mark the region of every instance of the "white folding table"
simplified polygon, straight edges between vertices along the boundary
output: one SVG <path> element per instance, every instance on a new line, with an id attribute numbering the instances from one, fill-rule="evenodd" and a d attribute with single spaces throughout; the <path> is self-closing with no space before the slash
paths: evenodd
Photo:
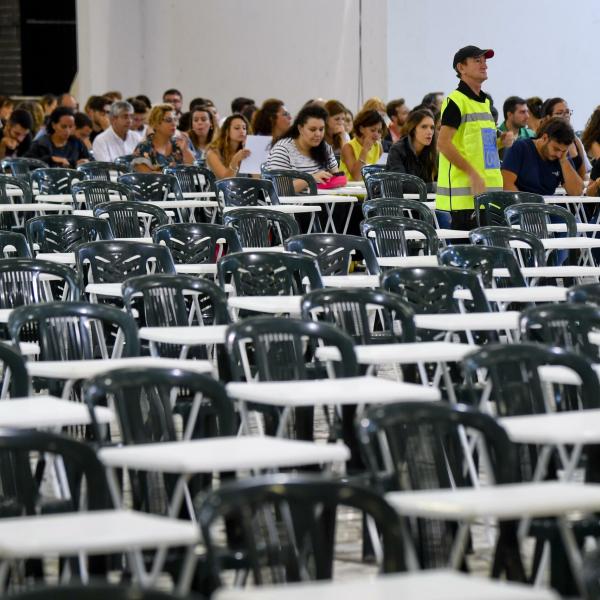
<path id="1" fill-rule="evenodd" d="M 361 273 L 361 274 L 322 276 L 322 280 L 324 287 L 347 288 L 377 288 L 380 284 L 380 275 L 370 275 Z"/>
<path id="2" fill-rule="evenodd" d="M 402 267 L 418 267 L 439 266 L 437 255 L 419 255 L 417 256 L 389 257 L 378 257 L 377 260 L 381 267 L 393 267 L 397 268 Z"/>
<path id="3" fill-rule="evenodd" d="M 358 202 L 358 198 L 354 196 L 327 194 L 319 194 L 316 196 L 309 195 L 283 196 L 279 196 L 279 202 L 284 205 L 308 205 L 323 204 L 327 213 L 327 221 L 325 225 L 324 232 L 328 232 L 337 233 L 333 217 L 334 210 L 337 204 L 348 204 L 348 210 L 344 226 L 342 233 L 346 234 L 349 225 L 354 206 Z"/>
<path id="4" fill-rule="evenodd" d="M 562 302 L 566 300 L 568 289 L 563 287 L 555 286 L 533 286 L 529 287 L 487 288 L 483 290 L 488 301 L 496 303 L 502 312 L 507 304 L 515 303 L 546 302 Z M 467 289 L 459 289 L 454 292 L 454 298 L 463 301 L 472 299 L 471 291 Z"/>
<path id="5" fill-rule="evenodd" d="M 178 345 L 182 346 L 180 358 L 185 359 L 191 346 L 199 346 L 221 344 L 225 343 L 225 333 L 228 325 L 206 325 L 204 326 L 182 326 L 160 327 L 143 327 L 139 329 L 138 335 L 141 340 L 145 340 L 150 342 L 150 351 L 153 356 L 158 356 L 158 352 L 156 346 L 157 343 L 164 343 Z"/>

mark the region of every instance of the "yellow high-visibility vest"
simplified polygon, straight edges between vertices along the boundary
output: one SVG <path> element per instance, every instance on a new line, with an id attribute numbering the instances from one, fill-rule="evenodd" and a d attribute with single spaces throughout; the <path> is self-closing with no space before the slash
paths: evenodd
<path id="1" fill-rule="evenodd" d="M 470 98 L 458 90 L 454 90 L 446 99 L 442 107 L 442 115 L 450 99 L 455 102 L 461 112 L 461 124 L 451 140 L 461 154 L 477 171 L 486 182 L 486 191 L 502 191 L 503 184 L 497 147 L 497 135 L 495 123 L 490 110 L 490 101 L 488 97 L 483 103 Z M 466 173 L 450 163 L 448 159 L 440 151 L 436 200 L 436 209 L 448 211 L 474 209 L 474 200 L 472 195 L 470 178 Z"/>

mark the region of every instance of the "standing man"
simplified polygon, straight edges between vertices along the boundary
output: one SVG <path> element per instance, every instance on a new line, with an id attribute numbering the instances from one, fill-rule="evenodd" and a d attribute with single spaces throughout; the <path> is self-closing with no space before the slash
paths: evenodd
<path id="1" fill-rule="evenodd" d="M 93 153 L 96 160 L 101 161 L 113 162 L 117 157 L 132 154 L 139 141 L 139 136 L 131 131 L 134 111 L 132 106 L 129 102 L 123 101 L 117 101 L 110 106 L 109 113 L 110 127 L 95 138 L 93 142 Z"/>
<path id="2" fill-rule="evenodd" d="M 466 46 L 454 55 L 453 66 L 460 81 L 458 88 L 447 97 L 442 106 L 441 127 L 438 140 L 439 158 L 438 181 L 436 200 L 436 210 L 449 212 L 452 229 L 471 229 L 474 225 L 474 196 L 487 191 L 501 191 L 503 183 L 497 147 L 497 134 L 489 96 L 481 90 L 482 83 L 487 80 L 487 59 L 495 56 L 492 49 L 481 49 L 475 46 Z"/>

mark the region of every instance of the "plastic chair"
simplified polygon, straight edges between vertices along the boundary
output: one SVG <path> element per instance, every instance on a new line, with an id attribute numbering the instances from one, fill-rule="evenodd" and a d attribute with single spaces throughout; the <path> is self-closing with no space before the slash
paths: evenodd
<path id="1" fill-rule="evenodd" d="M 223 206 L 228 207 L 261 206 L 270 204 L 275 205 L 279 205 L 279 199 L 272 182 L 267 180 L 260 180 L 238 177 L 233 177 L 220 180 L 216 182 L 217 194 L 217 198 L 223 197 Z"/>
<path id="2" fill-rule="evenodd" d="M 127 186 L 133 193 L 133 197 L 129 200 L 150 201 L 167 201 L 172 193 L 175 200 L 183 200 L 181 189 L 177 180 L 174 176 L 160 173 L 128 173 L 119 177 L 117 181 Z"/>
<path id="3" fill-rule="evenodd" d="M 318 194 L 317 184 L 312 175 L 301 171 L 290 169 L 276 169 L 267 171 L 262 174 L 262 178 L 272 182 L 278 196 L 288 197 L 302 195 L 295 190 L 294 185 L 294 180 L 301 180 L 307 183 L 307 187 L 304 193 L 314 196 Z"/>
<path id="4" fill-rule="evenodd" d="M 72 182 L 81 178 L 81 173 L 73 169 L 53 167 L 54 168 L 43 168 L 37 169 L 31 172 L 31 179 L 33 183 L 37 184 L 39 194 L 70 194 Z"/>
<path id="5" fill-rule="evenodd" d="M 405 217 L 413 219 L 418 219 L 423 221 L 435 229 L 435 223 L 434 216 L 431 210 L 428 206 L 417 200 L 406 199 L 402 198 L 380 198 L 382 199 L 368 200 L 363 203 L 362 208 L 363 216 L 367 219 L 374 217 Z"/>
<path id="6" fill-rule="evenodd" d="M 214 175 L 210 169 L 193 165 L 176 165 L 164 169 L 164 174 L 176 177 L 182 192 L 198 192 L 207 191 L 216 192 L 216 180 Z"/>
<path id="7" fill-rule="evenodd" d="M 510 226 L 517 225 L 523 230 L 530 232 L 540 238 L 556 237 L 556 234 L 549 232 L 547 226 L 548 222 L 551 217 L 555 217 L 556 222 L 563 222 L 566 226 L 568 237 L 575 237 L 577 234 L 577 226 L 575 218 L 569 211 L 559 206 L 533 203 L 523 203 L 507 207 L 504 212 L 507 221 Z"/>
<path id="8" fill-rule="evenodd" d="M 227 563 L 222 557 L 230 555 L 241 556 L 241 567 L 247 569 L 252 575 L 254 585 L 328 579 L 334 578 L 335 538 L 336 525 L 341 508 L 359 511 L 372 525 L 376 545 L 382 552 L 381 570 L 386 573 L 405 570 L 403 534 L 398 516 L 378 493 L 357 485 L 323 477 L 293 476 L 279 474 L 250 479 L 223 486 L 209 495 L 200 507 L 199 520 L 207 548 L 208 567 L 211 581 L 210 591 L 222 585 L 221 575 Z M 223 522 L 236 525 L 227 529 L 225 541 L 222 535 Z"/>
<path id="9" fill-rule="evenodd" d="M 113 585 L 96 582 L 87 584 L 74 584 L 50 586 L 49 585 L 20 593 L 10 596 L 16 600 L 105 600 L 109 599 L 114 600 L 175 600 L 178 596 L 155 590 L 141 589 L 134 585 Z M 200 600 L 200 597 L 187 594 L 186 600 Z"/>
<path id="10" fill-rule="evenodd" d="M 485 287 L 527 287 L 513 252 L 509 249 L 490 246 L 462 245 L 457 244 L 440 249 L 438 253 L 438 260 L 440 265 L 476 271 L 481 277 Z M 501 268 L 508 270 L 509 277 L 495 277 L 493 271 Z"/>
<path id="11" fill-rule="evenodd" d="M 154 229 L 152 235 L 155 244 L 163 244 L 168 247 L 176 264 L 215 263 L 222 254 L 242 251 L 242 247 L 236 231 L 232 228 L 217 224 L 199 223 L 178 223 L 158 226 Z M 220 244 L 218 240 L 225 240 L 226 249 Z"/>
<path id="12" fill-rule="evenodd" d="M 365 181 L 368 199 L 372 200 L 376 198 L 403 198 L 405 193 L 415 193 L 419 194 L 419 201 L 423 202 L 427 202 L 427 187 L 424 181 L 417 176 L 408 174 L 382 170 L 383 171 L 371 174 Z"/>
<path id="13" fill-rule="evenodd" d="M 99 161 L 91 161 L 80 165 L 76 168 L 82 175 L 83 179 L 88 181 L 93 180 L 97 180 L 109 182 L 111 181 L 111 172 L 119 174 L 123 174 L 128 172 L 128 169 L 124 166 L 115 162 Z"/>
<path id="14" fill-rule="evenodd" d="M 100 241 L 86 243 L 79 246 L 76 251 L 76 261 L 79 272 L 87 282 L 102 283 L 117 283 L 134 276 L 150 273 L 175 273 L 175 266 L 169 250 L 165 246 L 127 241 Z"/>
<path id="15" fill-rule="evenodd" d="M 25 227 L 27 238 L 32 247 L 38 246 L 38 252 L 45 253 L 63 253 L 72 252 L 82 243 L 99 240 L 113 240 L 113 234 L 109 222 L 99 218 L 83 216 L 57 215 L 47 215 L 32 218 L 28 220 Z"/>
<path id="16" fill-rule="evenodd" d="M 298 235 L 288 239 L 285 245 L 287 250 L 313 258 L 317 262 L 321 275 L 348 275 L 350 268 L 350 263 L 362 259 L 369 274 L 378 274 L 380 271 L 377 259 L 369 241 L 355 235 L 339 234 L 314 233 Z"/>
<path id="17" fill-rule="evenodd" d="M 94 216 L 101 219 L 105 218 L 116 238 L 141 238 L 150 237 L 155 227 L 168 224 L 169 219 L 165 211 L 159 207 L 151 204 L 134 201 L 129 202 L 111 201 L 97 206 L 94 210 Z"/>
<path id="18" fill-rule="evenodd" d="M 11 231 L 0 231 L 0 253 L 3 258 L 32 258 L 31 250 L 26 238 L 23 234 Z"/>
<path id="19" fill-rule="evenodd" d="M 71 189 L 74 209 L 79 209 L 80 203 L 79 195 L 83 194 L 86 209 L 93 210 L 100 205 L 112 201 L 126 201 L 131 199 L 132 195 L 131 190 L 125 185 L 110 181 L 96 180 L 90 181 L 80 181 L 72 184 Z"/>
<path id="20" fill-rule="evenodd" d="M 476 219 L 478 226 L 506 226 L 504 210 L 509 206 L 522 203 L 544 203 L 543 196 L 528 192 L 495 191 L 497 192 L 486 192 L 476 196 L 474 205 Z"/>
<path id="21" fill-rule="evenodd" d="M 361 223 L 361 233 L 373 248 L 378 257 L 388 257 L 407 256 L 412 253 L 419 253 L 423 250 L 426 255 L 435 254 L 439 248 L 439 241 L 435 229 L 424 221 L 402 217 L 387 217 L 381 216 L 367 219 Z M 409 240 L 406 236 L 406 231 L 419 231 L 424 237 L 424 242 L 420 244 L 420 240 Z"/>
<path id="22" fill-rule="evenodd" d="M 131 172 L 132 168 L 131 162 L 136 157 L 130 153 L 129 155 L 125 155 L 118 157 L 114 160 L 115 164 L 127 170 L 127 172 Z"/>
<path id="23" fill-rule="evenodd" d="M 356 344 L 401 343 L 416 341 L 414 318 L 414 311 L 398 299 L 395 294 L 378 290 L 362 289 L 328 289 L 312 291 L 304 296 L 301 307 L 303 319 L 323 321 L 331 323 L 352 337 Z M 370 321 L 368 309 L 377 309 L 377 327 Z"/>
<path id="24" fill-rule="evenodd" d="M 364 165 L 361 169 L 361 174 L 364 182 L 366 183 L 367 179 L 372 175 L 377 174 L 382 172 L 386 172 L 387 168 L 385 165 L 375 164 L 373 165 Z"/>
<path id="25" fill-rule="evenodd" d="M 249 209 L 239 208 L 227 212 L 223 217 L 224 224 L 232 228 L 236 231 L 242 246 L 256 248 L 283 245 L 287 239 L 300 233 L 298 224 L 293 216 L 273 210 L 266 209 Z"/>
<path id="26" fill-rule="evenodd" d="M 492 226 L 480 227 L 472 230 L 469 234 L 469 238 L 472 244 L 480 244 L 486 246 L 492 246 L 512 249 L 518 258 L 523 266 L 532 266 L 537 267 L 546 266 L 546 258 L 545 249 L 539 238 L 532 234 L 521 229 L 515 229 L 505 226 Z M 512 248 L 510 241 L 521 242 L 527 245 L 528 249 L 516 248 Z"/>
<path id="27" fill-rule="evenodd" d="M 323 287 L 320 273 L 316 261 L 308 257 L 285 253 L 267 252 L 245 252 L 229 254 L 218 261 L 217 268 L 220 286 L 224 289 L 225 284 L 231 280 L 234 286 L 236 295 L 291 295 L 302 294 L 304 290 L 304 279 L 307 278 L 310 289 L 318 289 Z"/>
<path id="28" fill-rule="evenodd" d="M 26 397 L 30 395 L 31 391 L 30 380 L 24 359 L 18 350 L 4 342 L 0 342 L 0 363 L 2 371 L 0 381 L 1 398 L 12 397 Z M 2 511 L 0 510 L 0 516 Z"/>
<path id="29" fill-rule="evenodd" d="M 25 204 L 32 203 L 31 185 L 24 179 L 7 175 L 0 175 L 0 204 Z M 19 223 L 16 213 L 8 212 L 0 212 L 0 229 L 10 230 Z M 18 188 L 21 192 L 20 196 L 9 196 L 9 190 Z"/>
<path id="30" fill-rule="evenodd" d="M 567 301 L 572 303 L 585 304 L 589 304 L 593 306 L 600 307 L 600 283 L 590 283 L 588 284 L 582 284 L 571 287 L 567 293 Z"/>
<path id="31" fill-rule="evenodd" d="M 40 168 L 48 168 L 47 163 L 38 159 L 21 157 L 9 157 L 1 160 L 0 165 L 3 171 L 9 170 L 14 177 L 24 180 L 31 186 L 31 177 L 30 175 L 33 170 Z"/>

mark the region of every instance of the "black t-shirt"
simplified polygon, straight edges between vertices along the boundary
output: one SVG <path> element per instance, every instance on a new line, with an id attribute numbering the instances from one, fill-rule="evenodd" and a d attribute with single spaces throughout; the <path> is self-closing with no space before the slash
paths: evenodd
<path id="1" fill-rule="evenodd" d="M 11 150 L 8 146 L 5 150 L 5 157 L 20 157 L 24 155 L 29 149 L 32 143 L 32 137 L 31 133 L 28 133 L 15 149 Z M 4 138 L 4 128 L 0 128 L 0 139 Z"/>
<path id="2" fill-rule="evenodd" d="M 51 167 L 58 166 L 51 159 L 52 156 L 58 156 L 67 159 L 71 168 L 75 168 L 79 159 L 89 159 L 89 154 L 87 149 L 83 143 L 77 138 L 73 136 L 70 137 L 65 145 L 61 147 L 57 147 L 52 143 L 51 138 L 47 135 L 45 135 L 32 143 L 30 148 L 25 156 L 39 159 L 45 162 Z"/>
<path id="3" fill-rule="evenodd" d="M 454 129 L 458 129 L 461 123 L 462 116 L 457 105 L 452 99 L 448 99 L 447 105 L 443 112 L 441 119 L 441 125 L 450 127 Z M 481 91 L 480 94 L 476 94 L 464 81 L 460 81 L 457 89 L 471 99 L 483 103 L 490 97 L 485 92 Z"/>

